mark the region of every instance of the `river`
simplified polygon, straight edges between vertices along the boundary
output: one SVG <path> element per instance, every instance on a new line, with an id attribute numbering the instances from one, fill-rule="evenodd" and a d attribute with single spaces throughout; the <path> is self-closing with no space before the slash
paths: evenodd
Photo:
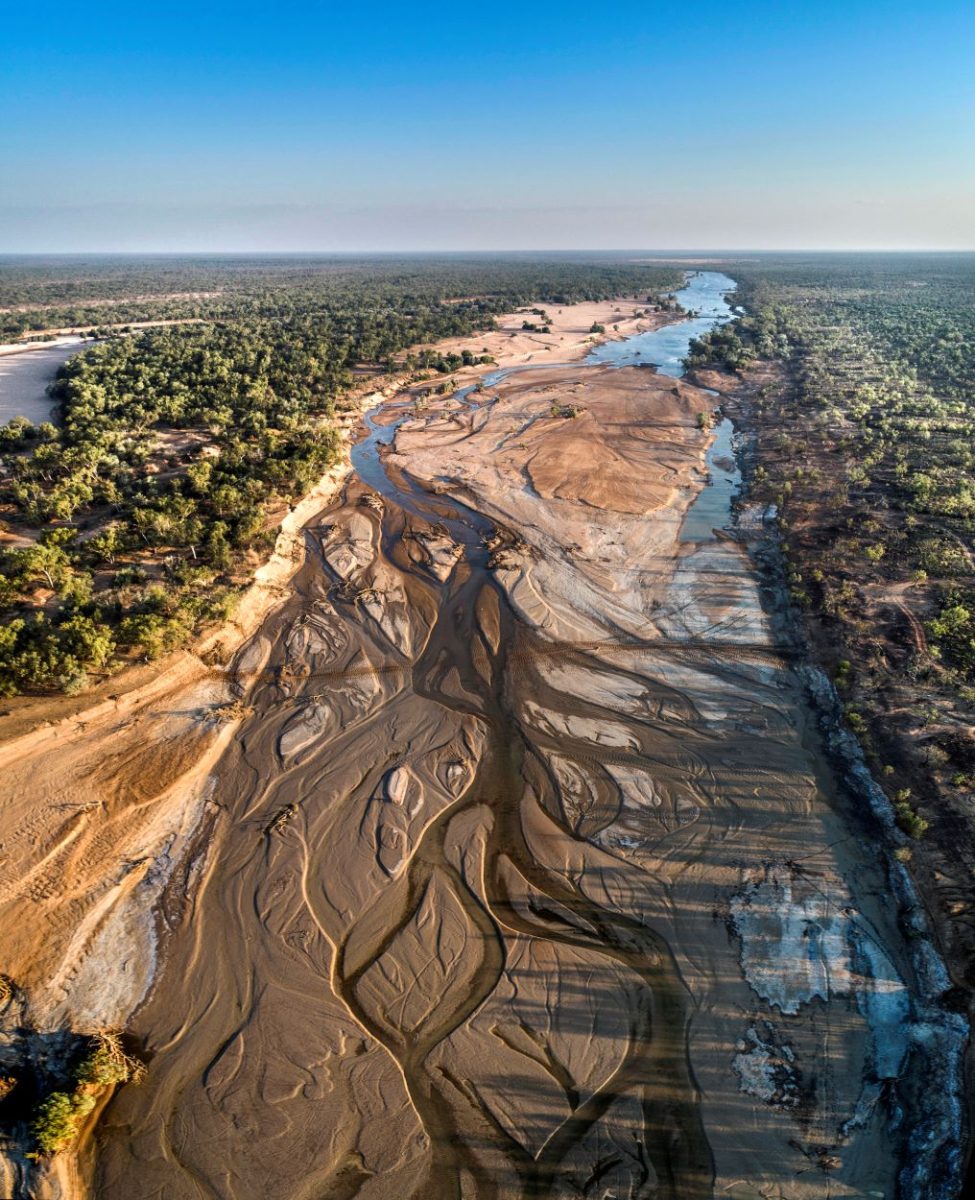
<path id="1" fill-rule="evenodd" d="M 659 373 L 678 378 L 684 375 L 684 362 L 691 341 L 734 319 L 734 314 L 725 299 L 737 286 L 734 280 L 720 272 L 703 271 L 692 274 L 685 287 L 675 294 L 683 309 L 694 315 L 677 323 L 621 340 L 604 342 L 594 349 L 586 361 L 592 364 L 611 364 L 617 366 L 631 366 L 637 363 L 653 364 Z"/>
<path id="2" fill-rule="evenodd" d="M 308 528 L 308 555 L 285 600 L 231 667 L 250 710 L 214 776 L 209 818 L 200 832 L 192 901 L 172 894 L 164 914 L 172 931 L 165 968 L 132 1027 L 150 1058 L 147 1082 L 121 1091 L 101 1123 L 95 1195 L 122 1198 L 516 1200 L 524 1197 L 785 1200 L 862 1196 L 942 1200 L 958 1195 L 960 1064 L 965 1029 L 941 1007 L 939 965 L 900 874 L 829 764 L 814 712 L 741 543 L 725 534 L 739 486 L 731 422 L 721 421 L 707 450 L 694 417 L 717 398 L 680 380 L 688 339 L 729 318 L 727 276 L 702 271 L 678 295 L 700 317 L 597 349 L 583 364 L 496 372 L 479 389 L 432 401 L 403 396 L 369 414 L 344 493 Z"/>
<path id="3" fill-rule="evenodd" d="M 46 391 L 56 377 L 61 366 L 85 345 L 90 343 L 78 337 L 52 345 L 0 356 L 0 426 L 17 417 L 24 417 L 37 425 L 51 419 L 53 404 Z"/>

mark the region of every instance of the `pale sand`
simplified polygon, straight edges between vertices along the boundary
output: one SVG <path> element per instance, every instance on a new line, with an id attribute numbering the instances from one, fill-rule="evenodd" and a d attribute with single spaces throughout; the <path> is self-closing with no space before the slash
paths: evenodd
<path id="1" fill-rule="evenodd" d="M 28 342 L 17 342 L 0 344 L 0 357 L 23 354 L 55 348 L 68 347 L 75 347 L 80 348 L 86 344 L 90 344 L 86 339 L 66 332 L 61 336 L 57 336 L 48 341 Z"/>
<path id="2" fill-rule="evenodd" d="M 678 321 L 680 315 L 672 313 L 651 313 L 638 317 L 648 307 L 644 297 L 629 297 L 597 302 L 586 302 L 560 307 L 540 304 L 550 318 L 550 334 L 522 330 L 523 321 L 542 325 L 542 319 L 528 310 L 497 317 L 498 329 L 461 338 L 449 339 L 425 346 L 447 353 L 459 353 L 466 348 L 475 354 L 489 353 L 500 368 L 518 365 L 574 362 L 584 357 L 597 342 L 622 339 Z M 590 332 L 593 323 L 603 325 L 606 333 L 597 335 Z M 414 353 L 426 347 L 420 345 Z"/>

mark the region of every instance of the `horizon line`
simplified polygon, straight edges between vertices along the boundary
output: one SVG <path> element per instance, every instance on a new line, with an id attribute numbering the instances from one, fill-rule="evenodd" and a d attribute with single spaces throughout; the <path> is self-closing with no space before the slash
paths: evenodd
<path id="1" fill-rule="evenodd" d="M 688 247 L 669 249 L 646 247 L 579 247 L 537 248 L 515 247 L 487 249 L 477 247 L 376 249 L 365 248 L 347 249 L 258 249 L 210 248 L 163 249 L 153 248 L 131 249 L 25 250 L 0 249 L 0 258 L 99 256 L 134 257 L 148 255 L 162 257 L 224 256 L 245 257 L 277 256 L 282 257 L 325 256 L 353 257 L 359 255 L 377 256 L 410 255 L 425 256 L 466 254 L 487 255 L 630 254 L 655 255 L 660 257 L 717 255 L 736 256 L 751 254 L 957 254 L 975 253 L 974 245 L 957 247 L 903 246 L 814 247 L 794 246 L 729 248 L 725 247 Z"/>

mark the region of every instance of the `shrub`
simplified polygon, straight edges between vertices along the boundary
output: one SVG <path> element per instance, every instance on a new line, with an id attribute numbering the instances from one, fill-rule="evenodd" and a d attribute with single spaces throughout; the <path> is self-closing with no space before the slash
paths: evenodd
<path id="1" fill-rule="evenodd" d="M 899 800 L 894 805 L 896 820 L 901 829 L 911 838 L 920 839 L 927 831 L 930 823 L 914 809 L 907 800 Z"/>
<path id="2" fill-rule="evenodd" d="M 863 717 L 856 709 L 848 708 L 846 712 L 847 721 L 850 727 L 855 734 L 860 735 L 866 731 L 867 727 L 866 721 Z"/>
<path id="3" fill-rule="evenodd" d="M 54 1155 L 72 1147 L 78 1138 L 84 1120 L 95 1107 L 98 1095 L 107 1089 L 126 1082 L 139 1080 L 144 1074 L 144 1064 L 126 1054 L 117 1035 L 103 1031 L 90 1039 L 88 1051 L 73 1069 L 74 1088 L 70 1091 L 57 1090 L 50 1093 L 36 1108 L 30 1126 L 37 1149 L 32 1157 Z"/>
<path id="4" fill-rule="evenodd" d="M 925 576 L 930 575 L 941 577 L 968 576 L 972 573 L 970 560 L 963 546 L 958 542 L 938 536 L 925 539 L 919 546 L 919 565 Z"/>
<path id="5" fill-rule="evenodd" d="M 95 1105 L 95 1097 L 89 1093 L 54 1091 L 38 1107 L 31 1128 L 39 1153 L 43 1155 L 54 1155 L 70 1147 L 76 1140 L 85 1117 L 91 1112 Z"/>
<path id="6" fill-rule="evenodd" d="M 109 1033 L 100 1033 L 94 1040 L 94 1045 L 90 1052 L 78 1065 L 75 1070 L 75 1078 L 79 1084 L 106 1087 L 143 1077 L 144 1069 L 142 1063 L 126 1054 L 117 1035 Z"/>
<path id="7" fill-rule="evenodd" d="M 975 669 L 975 615 L 970 608 L 959 602 L 959 598 L 955 593 L 947 596 L 937 617 L 927 623 L 928 632 L 938 641 L 940 648 L 955 665 L 970 671 Z"/>

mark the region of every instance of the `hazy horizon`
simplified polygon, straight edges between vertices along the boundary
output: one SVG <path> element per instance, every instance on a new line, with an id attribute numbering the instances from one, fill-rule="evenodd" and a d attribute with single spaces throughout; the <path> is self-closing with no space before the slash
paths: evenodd
<path id="1" fill-rule="evenodd" d="M 664 253 L 705 245 L 729 251 L 959 250 L 975 249 L 975 91 L 972 84 L 975 8 L 939 0 L 921 14 L 915 4 L 866 0 L 801 7 L 751 1 L 731 9 L 707 0 L 690 10 L 623 3 L 607 18 L 572 0 L 552 12 L 499 4 L 486 13 L 441 5 L 279 6 L 272 17 L 258 4 L 167 5 L 164 17 L 112 1 L 76 10 L 56 1 L 40 21 L 26 9 L 5 15 L 0 95 L 3 106 L 0 253 L 368 253 L 599 249 L 649 245 Z"/>
<path id="2" fill-rule="evenodd" d="M 476 246 L 448 248 L 352 248 L 339 250 L 316 248 L 285 250 L 258 247 L 251 249 L 220 247 L 191 249 L 147 247 L 133 250 L 82 248 L 75 250 L 0 250 L 0 260 L 35 259 L 108 258 L 218 258 L 235 259 L 258 258 L 403 258 L 539 256 L 548 257 L 600 255 L 612 258 L 624 255 L 654 256 L 660 260 L 703 262 L 710 257 L 739 261 L 748 255 L 787 256 L 799 255 L 828 256 L 862 255 L 867 256 L 940 256 L 975 255 L 975 247 L 934 247 L 930 246 L 878 247 L 857 246 L 843 247 L 800 247 L 796 246 L 679 248 L 605 247 L 499 247 L 491 250 Z"/>

